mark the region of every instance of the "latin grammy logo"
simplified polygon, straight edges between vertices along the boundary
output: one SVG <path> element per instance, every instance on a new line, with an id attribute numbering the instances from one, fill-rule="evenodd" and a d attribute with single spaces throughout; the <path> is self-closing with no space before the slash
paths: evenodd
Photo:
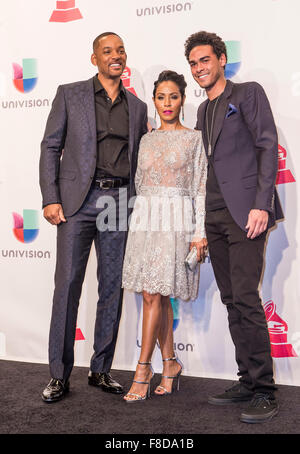
<path id="1" fill-rule="evenodd" d="M 125 67 L 125 68 L 121 77 L 122 81 L 123 84 L 125 88 L 136 96 L 137 96 L 135 89 L 132 87 L 131 86 L 130 78 L 131 74 L 131 71 L 129 67 Z"/>
<path id="2" fill-rule="evenodd" d="M 269 332 L 271 345 L 271 349 L 272 357 L 278 358 L 287 357 L 296 357 L 298 356 L 294 350 L 293 346 L 287 343 L 287 336 L 288 326 L 286 322 L 280 318 L 280 317 L 276 312 L 276 306 L 272 300 L 271 300 L 264 304 L 264 309 L 268 325 Z"/>
<path id="3" fill-rule="evenodd" d="M 85 338 L 80 328 L 76 327 L 75 340 L 75 341 L 84 340 L 85 340 Z"/>
<path id="4" fill-rule="evenodd" d="M 295 182 L 295 178 L 294 177 L 289 169 L 286 169 L 286 163 L 287 153 L 286 149 L 281 146 L 282 145 L 278 145 L 278 171 L 276 180 L 276 184 L 283 184 L 288 183 Z"/>
<path id="5" fill-rule="evenodd" d="M 51 22 L 61 22 L 63 23 L 73 21 L 80 19 L 82 19 L 82 16 L 78 8 L 75 7 L 75 0 L 58 0 L 60 1 L 56 1 L 56 8 L 53 12 L 49 20 Z"/>

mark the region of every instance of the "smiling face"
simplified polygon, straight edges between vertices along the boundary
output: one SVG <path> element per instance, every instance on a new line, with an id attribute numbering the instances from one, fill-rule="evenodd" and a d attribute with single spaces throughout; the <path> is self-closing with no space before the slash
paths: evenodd
<path id="1" fill-rule="evenodd" d="M 180 113 L 181 108 L 186 97 L 182 98 L 179 87 L 175 82 L 171 81 L 165 81 L 160 83 L 157 87 L 155 95 L 153 99 L 156 109 L 160 117 L 161 121 L 170 122 L 174 122 L 178 121 Z"/>
<path id="2" fill-rule="evenodd" d="M 99 71 L 99 76 L 108 79 L 120 78 L 126 65 L 127 56 L 125 51 L 124 44 L 120 37 L 116 35 L 109 35 L 99 39 L 98 44 L 91 57 L 93 65 L 97 66 Z"/>
<path id="3" fill-rule="evenodd" d="M 212 46 L 208 45 L 201 45 L 193 48 L 189 55 L 189 62 L 192 74 L 195 80 L 200 86 L 202 88 L 208 91 L 214 88 L 218 84 L 223 83 L 225 79 L 224 72 L 224 68 L 226 64 L 226 56 L 222 53 L 219 59 L 213 50 Z"/>

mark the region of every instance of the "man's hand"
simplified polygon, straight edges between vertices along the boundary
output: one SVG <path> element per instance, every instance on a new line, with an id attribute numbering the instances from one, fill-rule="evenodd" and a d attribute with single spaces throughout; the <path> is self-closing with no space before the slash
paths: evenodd
<path id="1" fill-rule="evenodd" d="M 245 228 L 248 230 L 247 237 L 248 238 L 253 239 L 260 235 L 262 233 L 267 229 L 269 215 L 267 211 L 263 210 L 256 209 L 252 209 L 249 213 L 248 220 L 247 224 Z"/>
<path id="2" fill-rule="evenodd" d="M 206 238 L 203 238 L 198 241 L 194 240 L 193 240 L 190 245 L 190 250 L 195 246 L 197 249 L 197 255 L 198 261 L 203 260 L 205 259 L 208 243 Z"/>
<path id="3" fill-rule="evenodd" d="M 66 222 L 61 204 L 49 204 L 51 205 L 47 205 L 44 209 L 44 216 L 47 221 L 54 225 L 58 225 L 62 222 Z"/>

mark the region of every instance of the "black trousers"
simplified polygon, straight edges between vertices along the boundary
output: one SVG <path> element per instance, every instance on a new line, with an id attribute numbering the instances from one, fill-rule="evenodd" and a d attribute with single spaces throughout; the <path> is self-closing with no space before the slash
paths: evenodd
<path id="1" fill-rule="evenodd" d="M 268 329 L 265 315 L 259 295 L 258 288 L 263 267 L 264 250 L 267 231 L 251 241 L 247 237 L 247 233 L 236 224 L 227 208 L 206 212 L 206 231 L 210 257 L 216 280 L 221 295 L 221 299 L 227 308 L 230 333 L 235 347 L 239 379 L 247 388 L 256 392 L 273 392 L 275 388 L 273 377 L 273 366 Z"/>
<path id="2" fill-rule="evenodd" d="M 120 218 L 122 211 L 122 225 L 127 219 L 127 213 L 119 209 L 119 189 L 104 190 L 92 188 L 79 211 L 57 227 L 57 258 L 55 274 L 55 284 L 49 340 L 49 361 L 51 377 L 67 381 L 71 373 L 74 362 L 74 346 L 78 308 L 84 278 L 89 255 L 94 241 L 97 258 L 98 299 L 94 333 L 94 352 L 91 360 L 90 367 L 93 372 L 109 372 L 113 359 L 121 314 L 123 292 L 121 287 L 122 279 L 122 268 L 127 236 L 127 231 L 118 229 Z M 106 212 L 107 206 L 102 203 L 102 208 L 96 206 L 99 197 L 105 197 L 104 201 L 114 200 L 112 207 L 112 217 L 116 213 L 116 229 L 101 231 L 97 228 L 96 219 L 101 212 Z M 127 199 L 121 205 L 127 207 Z"/>

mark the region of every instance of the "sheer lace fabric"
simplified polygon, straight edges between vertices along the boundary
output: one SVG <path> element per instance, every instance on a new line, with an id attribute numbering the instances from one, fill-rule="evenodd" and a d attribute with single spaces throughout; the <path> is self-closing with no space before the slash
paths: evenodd
<path id="1" fill-rule="evenodd" d="M 205 194 L 207 163 L 202 140 L 201 132 L 192 130 L 163 131 L 157 130 L 143 136 L 140 145 L 138 163 L 135 181 L 137 195 L 131 217 L 123 269 L 123 277 L 122 284 L 124 288 L 138 292 L 146 291 L 151 294 L 156 293 L 178 297 L 184 300 L 197 298 L 199 278 L 199 266 L 193 273 L 185 267 L 184 261 L 189 251 L 190 241 L 205 238 L 204 222 L 205 212 Z"/>

